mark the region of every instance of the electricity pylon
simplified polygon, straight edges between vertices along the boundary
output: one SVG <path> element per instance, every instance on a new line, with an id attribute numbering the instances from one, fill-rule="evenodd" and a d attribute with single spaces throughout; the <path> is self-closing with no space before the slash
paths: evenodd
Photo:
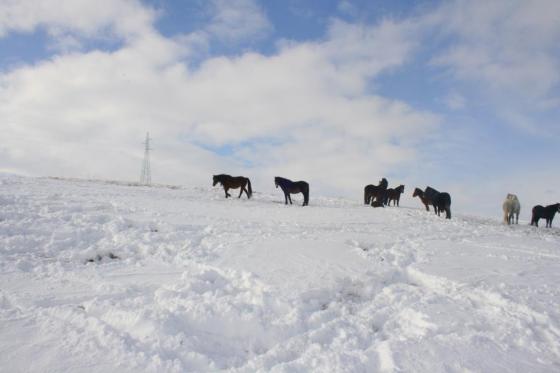
<path id="1" fill-rule="evenodd" d="M 151 149 L 150 146 L 150 141 L 149 132 L 147 132 L 146 137 L 146 139 L 144 143 L 145 147 L 144 159 L 143 160 L 143 165 L 140 178 L 140 183 L 146 185 L 151 185 L 151 177 L 150 158 L 149 153 Z"/>

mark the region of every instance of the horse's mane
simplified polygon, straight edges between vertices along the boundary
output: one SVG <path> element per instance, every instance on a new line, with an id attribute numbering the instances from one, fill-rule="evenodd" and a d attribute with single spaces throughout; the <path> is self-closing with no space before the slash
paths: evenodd
<path id="1" fill-rule="evenodd" d="M 425 193 L 440 193 L 439 191 L 429 186 L 427 186 L 425 190 Z"/>

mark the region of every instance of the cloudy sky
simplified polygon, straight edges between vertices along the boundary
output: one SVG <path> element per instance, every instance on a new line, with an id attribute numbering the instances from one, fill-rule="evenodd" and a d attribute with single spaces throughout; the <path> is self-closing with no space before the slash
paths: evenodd
<path id="1" fill-rule="evenodd" d="M 508 192 L 519 194 L 526 215 L 533 204 L 549 204 L 560 200 L 560 46 L 560 0 L 431 1 L 389 0 L 145 0 L 0 0 L 0 171 L 26 175 L 139 180 L 146 131 L 153 137 L 152 178 L 157 183 L 209 186 L 212 173 L 226 173 L 251 177 L 256 191 L 275 192 L 272 177 L 278 175 L 311 183 L 312 196 L 320 194 L 362 199 L 363 186 L 387 176 L 391 185 L 406 184 L 405 203 L 419 206 L 410 196 L 415 186 L 431 186 L 451 193 L 455 212 L 499 217 L 501 202 Z"/>

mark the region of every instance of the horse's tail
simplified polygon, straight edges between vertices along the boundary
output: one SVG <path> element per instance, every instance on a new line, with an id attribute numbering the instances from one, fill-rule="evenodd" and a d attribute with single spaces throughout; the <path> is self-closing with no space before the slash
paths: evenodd
<path id="1" fill-rule="evenodd" d="M 451 202 L 451 198 L 449 194 L 447 193 L 441 193 L 443 194 L 444 204 L 444 209 L 446 213 L 446 219 L 451 219 L 451 208 L 450 210 Z"/>
<path id="2" fill-rule="evenodd" d="M 365 187 L 364 188 L 364 204 L 368 205 L 370 201 L 368 200 L 370 199 L 369 196 L 369 185 Z"/>
<path id="3" fill-rule="evenodd" d="M 248 198 L 251 198 L 252 194 L 252 190 L 251 183 L 249 178 L 245 179 L 247 180 L 248 190 Z"/>

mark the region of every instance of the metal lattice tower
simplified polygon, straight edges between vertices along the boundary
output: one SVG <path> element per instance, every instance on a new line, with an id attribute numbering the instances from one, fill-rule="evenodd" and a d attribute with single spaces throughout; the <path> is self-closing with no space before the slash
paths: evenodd
<path id="1" fill-rule="evenodd" d="M 149 132 L 147 132 L 146 137 L 146 139 L 144 143 L 145 147 L 144 159 L 143 160 L 143 165 L 140 178 L 140 183 L 143 184 L 147 185 L 151 185 L 151 177 L 150 158 L 149 153 L 151 149 L 150 145 L 150 141 Z"/>

